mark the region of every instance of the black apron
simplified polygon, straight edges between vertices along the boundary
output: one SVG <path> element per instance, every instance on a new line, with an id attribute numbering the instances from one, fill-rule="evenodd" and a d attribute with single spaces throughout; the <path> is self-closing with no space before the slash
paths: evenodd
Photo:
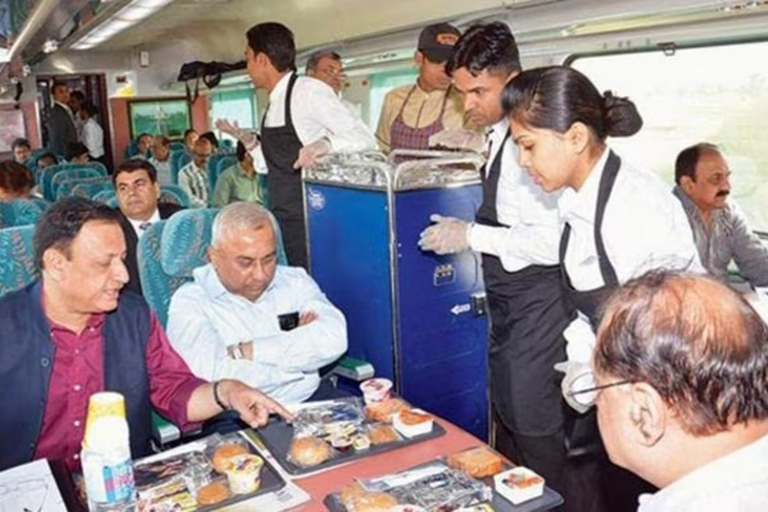
<path id="1" fill-rule="evenodd" d="M 284 126 L 278 127 L 265 127 L 268 106 L 261 123 L 261 142 L 263 154 L 268 168 L 267 183 L 270 210 L 276 218 L 281 229 L 284 246 L 289 265 L 308 268 L 301 171 L 292 168 L 303 145 L 297 134 L 292 120 L 291 103 L 293 89 L 298 76 L 294 72 L 289 81 L 285 97 L 285 106 Z"/>
<path id="2" fill-rule="evenodd" d="M 482 254 L 484 278 L 491 322 L 489 341 L 489 364 L 491 400 L 495 415 L 513 435 L 536 437 L 547 436 L 561 431 L 563 423 L 562 402 L 558 375 L 553 368 L 554 364 L 565 359 L 565 342 L 561 334 L 571 320 L 562 300 L 559 266 L 531 265 L 519 271 L 509 272 L 504 269 L 499 258 L 491 255 Z M 483 201 L 476 215 L 476 223 L 499 227 L 496 206 L 496 200 L 504 147 L 509 137 L 508 132 L 484 179 Z"/>
<path id="3" fill-rule="evenodd" d="M 559 251 L 561 264 L 563 293 L 568 304 L 589 318 L 592 327 L 595 331 L 599 323 L 600 307 L 614 289 L 620 285 L 614 268 L 607 255 L 601 233 L 602 223 L 608 201 L 621 165 L 621 159 L 611 151 L 606 162 L 599 186 L 594 225 L 594 235 L 599 266 L 604 283 L 604 286 L 588 291 L 579 291 L 573 288 L 565 267 L 565 256 L 567 251 L 571 229 L 570 225 L 566 223 L 562 234 Z M 595 407 L 584 414 L 579 414 L 568 408 L 565 433 L 566 449 L 571 457 L 577 457 L 598 454 L 602 449 L 602 444 L 597 426 Z"/>
<path id="4" fill-rule="evenodd" d="M 597 423 L 595 406 L 585 414 L 579 414 L 568 406 L 565 424 L 565 437 L 568 454 L 580 467 L 581 498 L 591 504 L 602 503 L 600 510 L 611 512 L 634 512 L 637 508 L 638 496 L 644 493 L 654 493 L 657 489 L 628 471 L 609 462 L 604 450 Z M 599 266 L 604 283 L 602 287 L 587 291 L 578 291 L 573 288 L 564 263 L 571 231 L 570 225 L 566 224 L 562 234 L 560 247 L 563 293 L 570 306 L 576 309 L 589 318 L 592 328 L 596 330 L 602 315 L 601 308 L 613 290 L 620 285 L 615 270 L 608 257 L 603 240 L 601 230 L 607 204 L 621 166 L 621 159 L 611 150 L 606 162 L 599 186 L 594 226 L 594 235 Z"/>

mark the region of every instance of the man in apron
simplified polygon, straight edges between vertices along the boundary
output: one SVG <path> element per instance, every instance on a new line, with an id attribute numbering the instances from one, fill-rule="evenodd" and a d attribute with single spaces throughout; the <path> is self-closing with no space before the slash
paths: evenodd
<path id="1" fill-rule="evenodd" d="M 461 33 L 454 27 L 446 22 L 425 27 L 420 34 L 415 60 L 419 69 L 419 76 L 415 85 L 407 85 L 393 89 L 385 97 L 376 134 L 380 148 L 387 152 L 400 149 L 413 150 L 426 150 L 430 148 L 429 141 L 431 136 L 447 129 L 455 129 L 467 126 L 461 94 L 451 86 L 451 78 L 445 73 L 445 66 Z"/>
<path id="2" fill-rule="evenodd" d="M 473 26 L 462 36 L 447 67 L 452 74 L 454 86 L 463 93 L 465 108 L 472 122 L 489 130 L 490 155 L 483 175 L 483 199 L 474 224 L 433 215 L 434 224 L 422 233 L 420 247 L 443 255 L 470 249 L 482 253 L 483 271 L 491 320 L 489 347 L 489 373 L 496 448 L 515 462 L 528 466 L 544 476 L 550 486 L 562 493 L 566 492 L 563 472 L 566 462 L 563 438 L 563 410 L 558 377 L 553 365 L 565 357 L 565 342 L 561 334 L 570 321 L 562 300 L 558 259 L 559 224 L 557 212 L 557 195 L 544 193 L 517 164 L 517 153 L 509 134 L 509 126 L 501 106 L 501 94 L 505 84 L 520 72 L 519 54 L 513 35 L 504 23 Z"/>
<path id="3" fill-rule="evenodd" d="M 219 129 L 240 139 L 253 156 L 259 172 L 266 173 L 270 209 L 277 219 L 281 229 L 288 262 L 292 266 L 308 267 L 301 175 L 301 168 L 315 166 L 318 158 L 332 151 L 359 151 L 375 148 L 375 140 L 366 125 L 346 108 L 330 86 L 316 79 L 297 76 L 295 62 L 296 49 L 292 32 L 286 27 L 278 23 L 269 22 L 255 25 L 247 33 L 246 61 L 248 73 L 255 87 L 268 91 L 270 100 L 261 122 L 260 144 L 254 134 L 246 133 L 235 124 L 220 120 L 215 124 Z"/>

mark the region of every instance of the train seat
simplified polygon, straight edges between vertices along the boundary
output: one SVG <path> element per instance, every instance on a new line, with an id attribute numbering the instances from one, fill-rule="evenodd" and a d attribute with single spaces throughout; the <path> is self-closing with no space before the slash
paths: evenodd
<path id="1" fill-rule="evenodd" d="M 33 245 L 34 225 L 29 225 L 0 229 L 0 296 L 22 288 L 32 282 L 36 276 Z"/>

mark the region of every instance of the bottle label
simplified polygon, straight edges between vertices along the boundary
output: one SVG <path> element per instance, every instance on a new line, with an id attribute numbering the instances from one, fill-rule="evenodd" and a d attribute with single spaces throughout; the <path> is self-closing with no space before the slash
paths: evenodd
<path id="1" fill-rule="evenodd" d="M 102 470 L 107 503 L 119 503 L 134 499 L 135 488 L 131 461 L 130 459 L 119 464 L 108 466 L 104 466 Z"/>
<path id="2" fill-rule="evenodd" d="M 135 499 L 135 487 L 131 457 L 112 457 L 86 450 L 83 450 L 82 458 L 83 466 L 83 474 L 86 486 L 86 491 L 90 509 L 97 505 L 126 503 Z"/>

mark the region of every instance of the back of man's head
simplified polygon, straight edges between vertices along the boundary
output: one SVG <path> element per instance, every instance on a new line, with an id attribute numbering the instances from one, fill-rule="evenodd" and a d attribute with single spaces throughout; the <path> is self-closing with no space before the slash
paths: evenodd
<path id="1" fill-rule="evenodd" d="M 249 29 L 247 33 L 248 45 L 255 54 L 262 53 L 267 56 L 275 69 L 280 72 L 295 70 L 295 65 L 296 49 L 293 34 L 286 26 L 275 22 L 267 22 L 258 24 Z"/>
<path id="2" fill-rule="evenodd" d="M 598 399 L 598 408 L 621 408 L 626 406 L 611 401 L 620 388 L 624 388 L 624 405 L 638 398 L 637 390 L 653 388 L 650 395 L 658 398 L 658 413 L 666 421 L 656 422 L 651 414 L 642 422 L 638 420 L 650 407 L 627 405 L 623 414 L 602 411 L 609 420 L 601 424 L 601 433 L 622 430 L 606 423 L 624 423 L 623 439 L 605 444 L 613 460 L 661 486 L 664 480 L 653 481 L 649 473 L 669 471 L 666 467 L 653 467 L 649 460 L 659 463 L 673 455 L 693 459 L 693 453 L 667 453 L 696 447 L 697 457 L 707 453 L 707 440 L 719 436 L 747 435 L 752 428 L 765 430 L 768 425 L 768 329 L 759 316 L 743 297 L 715 279 L 699 275 L 668 272 L 652 272 L 621 287 L 608 301 L 598 332 L 593 364 L 598 384 L 627 383 L 612 390 L 603 390 Z M 642 434 L 635 437 L 626 433 L 634 430 Z M 652 450 L 668 452 L 651 454 Z"/>
<path id="3" fill-rule="evenodd" d="M 768 419 L 768 330 L 759 316 L 741 295 L 713 278 L 697 275 L 668 272 L 654 272 L 632 281 L 620 289 L 608 303 L 600 326 L 594 360 L 596 372 L 627 380 L 648 382 L 678 412 L 681 425 L 692 434 L 702 436 L 726 430 L 736 423 Z"/>
<path id="4" fill-rule="evenodd" d="M 520 57 L 518 48 L 513 35 L 508 26 L 501 22 L 493 22 L 493 23 L 473 25 L 461 36 L 455 46 L 452 54 L 446 65 L 446 71 L 450 76 L 456 69 L 465 68 L 475 77 L 485 70 L 491 74 L 501 73 L 505 75 L 521 71 Z"/>

